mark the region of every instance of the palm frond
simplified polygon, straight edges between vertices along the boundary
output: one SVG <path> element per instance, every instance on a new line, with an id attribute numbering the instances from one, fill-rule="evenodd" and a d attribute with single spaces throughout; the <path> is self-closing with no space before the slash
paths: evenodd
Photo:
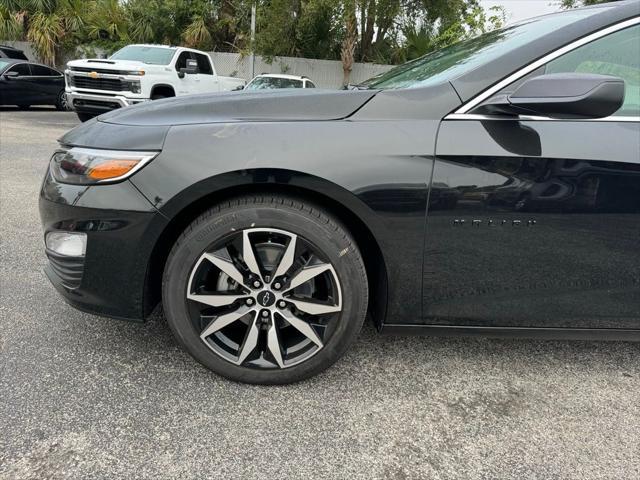
<path id="1" fill-rule="evenodd" d="M 56 52 L 65 34 L 63 26 L 63 18 L 56 14 L 46 14 L 39 12 L 30 17 L 29 26 L 27 37 L 43 62 L 51 65 L 55 65 L 56 59 Z"/>
<path id="2" fill-rule="evenodd" d="M 17 40 L 21 39 L 23 31 L 23 16 L 18 13 L 14 13 L 5 7 L 0 5 L 0 38 L 10 40 Z"/>
<path id="3" fill-rule="evenodd" d="M 207 27 L 206 21 L 202 15 L 196 15 L 183 33 L 184 39 L 188 46 L 195 47 L 202 47 L 211 42 L 211 34 Z"/>

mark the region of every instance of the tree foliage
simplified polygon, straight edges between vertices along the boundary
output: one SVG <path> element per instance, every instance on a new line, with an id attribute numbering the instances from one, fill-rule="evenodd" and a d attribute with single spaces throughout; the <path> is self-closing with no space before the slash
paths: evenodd
<path id="1" fill-rule="evenodd" d="M 130 42 L 181 44 L 207 50 L 241 52 L 250 52 L 250 15 L 252 3 L 256 2 L 258 15 L 255 52 L 268 58 L 287 56 L 342 60 L 346 78 L 354 61 L 397 63 L 423 55 L 436 48 L 500 26 L 504 20 L 503 12 L 483 10 L 477 0 L 0 0 L 0 39 L 29 39 L 43 61 L 54 64 L 60 60 L 63 52 L 80 46 L 99 47 L 111 52 Z"/>

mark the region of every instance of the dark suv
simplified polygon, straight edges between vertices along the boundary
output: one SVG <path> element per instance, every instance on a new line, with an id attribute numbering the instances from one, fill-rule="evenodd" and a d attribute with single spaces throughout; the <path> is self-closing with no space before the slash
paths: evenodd
<path id="1" fill-rule="evenodd" d="M 6 58 L 22 60 L 28 60 L 28 58 L 23 51 L 14 47 L 6 45 L 0 45 L 0 58 Z"/>

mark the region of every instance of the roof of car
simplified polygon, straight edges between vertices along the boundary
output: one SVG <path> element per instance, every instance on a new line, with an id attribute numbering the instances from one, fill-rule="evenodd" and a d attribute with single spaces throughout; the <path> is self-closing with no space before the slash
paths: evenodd
<path id="1" fill-rule="evenodd" d="M 143 43 L 139 44 L 129 44 L 125 46 L 151 47 L 171 49 L 180 48 L 175 46 L 162 44 L 146 44 Z"/>
<path id="2" fill-rule="evenodd" d="M 263 73 L 265 74 L 260 74 L 255 77 L 259 77 L 281 78 L 296 80 L 309 80 L 307 77 L 294 75 L 284 74 L 273 74 Z"/>
<path id="3" fill-rule="evenodd" d="M 51 66 L 28 60 L 20 59 L 4 58 L 0 58 L 0 61 L 7 64 L 2 68 L 0 68 L 1 69 L 5 69 L 13 65 L 23 63 L 27 63 L 31 65 L 36 65 L 45 67 L 60 72 L 56 67 L 51 67 Z"/>

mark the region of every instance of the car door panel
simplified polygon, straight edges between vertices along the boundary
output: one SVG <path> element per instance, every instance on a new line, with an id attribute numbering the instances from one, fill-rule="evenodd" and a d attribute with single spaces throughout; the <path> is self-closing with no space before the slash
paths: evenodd
<path id="1" fill-rule="evenodd" d="M 424 310 L 428 323 L 495 326 L 600 328 L 640 328 L 640 260 L 637 255 L 640 230 L 640 125 L 635 121 L 556 121 L 480 120 L 444 120 L 439 131 L 427 225 L 424 268 Z"/>
<path id="2" fill-rule="evenodd" d="M 15 65 L 7 69 L 7 70 L 3 76 L 4 104 L 11 105 L 29 105 L 33 100 L 33 93 L 29 87 L 30 70 L 28 64 L 24 63 Z M 15 77 L 9 77 L 5 74 L 13 71 L 19 72 L 19 76 Z"/>

